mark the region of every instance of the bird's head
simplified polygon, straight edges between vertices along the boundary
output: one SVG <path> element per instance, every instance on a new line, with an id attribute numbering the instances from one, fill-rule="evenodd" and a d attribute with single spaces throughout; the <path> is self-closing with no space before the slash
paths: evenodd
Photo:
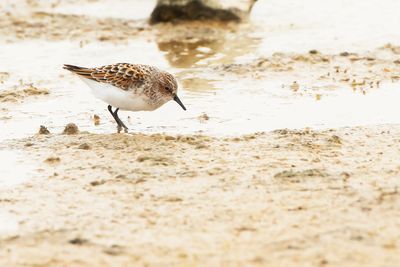
<path id="1" fill-rule="evenodd" d="M 178 86 L 176 79 L 171 74 L 166 72 L 162 72 L 160 76 L 159 84 L 160 88 L 159 87 L 160 92 L 163 96 L 163 98 L 167 98 L 169 100 L 173 100 L 179 104 L 185 111 L 186 109 L 185 107 L 179 98 L 177 94 Z"/>

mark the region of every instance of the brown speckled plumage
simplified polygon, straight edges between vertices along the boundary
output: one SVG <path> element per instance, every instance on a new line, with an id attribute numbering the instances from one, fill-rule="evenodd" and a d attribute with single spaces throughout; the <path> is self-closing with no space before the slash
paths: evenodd
<path id="1" fill-rule="evenodd" d="M 170 100 L 174 100 L 184 109 L 186 109 L 178 98 L 177 93 L 178 85 L 174 77 L 169 73 L 152 66 L 140 64 L 119 63 L 115 64 L 92 68 L 81 67 L 65 64 L 63 68 L 70 71 L 81 77 L 85 81 L 94 81 L 88 85 L 94 87 L 96 92 L 96 96 L 110 105 L 109 110 L 118 124 L 119 130 L 123 125 L 126 131 L 127 127 L 119 120 L 117 113 L 119 109 L 138 111 L 139 110 L 154 110 Z M 101 85 L 107 84 L 114 88 L 110 90 L 108 86 L 105 87 Z M 111 105 L 117 108 L 115 112 L 110 109 Z"/>
<path id="2" fill-rule="evenodd" d="M 84 78 L 87 78 L 98 82 L 102 82 L 111 84 L 124 90 L 128 90 L 149 82 L 153 80 L 151 76 L 157 72 L 161 72 L 157 68 L 150 66 L 146 65 L 123 63 L 116 63 L 118 64 L 107 65 L 99 67 L 93 68 L 86 68 L 69 65 L 64 65 L 64 68 Z"/>

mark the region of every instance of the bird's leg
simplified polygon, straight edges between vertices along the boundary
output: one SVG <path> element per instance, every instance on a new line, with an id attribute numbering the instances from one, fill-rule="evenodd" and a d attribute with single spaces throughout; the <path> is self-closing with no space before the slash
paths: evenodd
<path id="1" fill-rule="evenodd" d="M 112 106 L 110 105 L 108 105 L 108 111 L 110 112 L 117 124 L 117 126 L 118 124 L 117 129 L 118 132 L 119 134 L 122 129 L 122 127 L 119 119 L 114 113 L 112 110 Z"/>
<path id="2" fill-rule="evenodd" d="M 128 132 L 128 128 L 122 121 L 118 116 L 118 114 L 119 108 L 118 108 L 114 111 L 115 119 L 118 120 L 120 127 L 121 125 L 124 129 L 125 134 L 126 133 Z"/>

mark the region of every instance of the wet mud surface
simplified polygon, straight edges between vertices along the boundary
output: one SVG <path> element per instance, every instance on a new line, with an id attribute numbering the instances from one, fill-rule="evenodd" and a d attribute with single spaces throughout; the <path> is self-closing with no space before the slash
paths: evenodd
<path id="1" fill-rule="evenodd" d="M 397 82 L 400 78 L 400 46 L 395 46 L 391 44 L 387 44 L 365 54 L 354 53 L 345 51 L 335 55 L 323 54 L 316 50 L 311 50 L 307 53 L 303 54 L 289 53 L 275 53 L 270 57 L 260 58 L 249 64 L 229 64 L 216 67 L 215 70 L 246 76 L 250 75 L 256 79 L 289 74 L 298 77 L 299 81 L 295 81 L 299 86 L 293 84 L 289 87 L 296 92 L 300 87 L 299 80 L 307 87 L 312 87 L 304 89 L 324 89 L 329 90 L 345 86 L 361 90 L 365 92 L 371 89 L 378 88 L 382 82 Z M 322 86 L 315 85 L 322 82 L 325 82 L 325 88 Z"/>
<path id="2" fill-rule="evenodd" d="M 25 98 L 39 96 L 44 96 L 49 94 L 49 90 L 44 88 L 37 88 L 31 84 L 29 85 L 24 85 L 14 86 L 13 88 L 2 90 L 0 92 L 0 102 L 12 102 L 14 103 L 24 101 Z"/>
<path id="3" fill-rule="evenodd" d="M 146 23 L 141 21 L 137 22 L 131 20 L 104 18 L 95 18 L 82 15 L 62 14 L 42 12 L 35 12 L 25 15 L 15 15 L 11 13 L 6 13 L 0 21 L 0 35 L 8 42 L 15 42 L 19 40 L 34 39 L 43 39 L 51 41 L 80 39 L 82 45 L 90 41 L 107 41 L 116 43 L 125 41 L 133 36 L 136 36 L 145 29 L 150 30 Z"/>

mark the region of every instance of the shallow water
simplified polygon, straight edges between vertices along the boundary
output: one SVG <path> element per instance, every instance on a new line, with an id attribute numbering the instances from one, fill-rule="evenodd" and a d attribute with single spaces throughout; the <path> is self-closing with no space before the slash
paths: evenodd
<path id="1" fill-rule="evenodd" d="M 50 96 L 26 99 L 21 103 L 2 103 L 2 107 L 7 109 L 6 116 L 13 118 L 0 120 L 1 133 L 0 140 L 31 135 L 37 132 L 40 124 L 46 125 L 51 132 L 61 132 L 64 125 L 70 122 L 76 123 L 80 129 L 98 133 L 115 133 L 115 125 L 108 113 L 105 104 L 94 98 L 85 84 L 61 68 L 63 63 L 87 66 L 94 66 L 118 62 L 137 62 L 156 65 L 173 73 L 179 78 L 181 86 L 180 97 L 188 109 L 184 111 L 173 101 L 154 112 L 121 112 L 121 118 L 127 122 L 132 132 L 202 133 L 220 135 L 232 135 L 283 128 L 301 128 L 306 127 L 323 128 L 400 122 L 400 112 L 395 101 L 400 95 L 399 85 L 395 83 L 382 83 L 380 88 L 371 90 L 365 95 L 344 86 L 332 91 L 324 91 L 316 93 L 300 94 L 288 89 L 287 85 L 292 83 L 296 77 L 282 75 L 279 79 L 255 79 L 250 76 L 240 76 L 233 74 L 220 75 L 209 68 L 220 64 L 245 63 L 276 52 L 291 51 L 302 53 L 315 49 L 331 53 L 346 51 L 363 51 L 375 48 L 389 42 L 400 43 L 400 34 L 396 28 L 400 21 L 395 11 L 400 9 L 398 1 L 330 1 L 307 0 L 300 3 L 296 1 L 261 1 L 255 6 L 251 19 L 251 30 L 240 36 L 228 32 L 217 41 L 199 41 L 188 44 L 175 41 L 158 43 L 142 37 L 134 38 L 125 44 L 115 44 L 103 42 L 93 42 L 80 47 L 78 41 L 59 41 L 29 40 L 2 45 L 0 59 L 3 64 L 0 70 L 11 73 L 10 78 L 1 85 L 2 89 L 19 83 L 20 78 L 24 82 L 50 89 Z M 92 5 L 85 3 L 85 10 L 76 5 L 68 4 L 57 6 L 55 12 L 79 14 L 83 13 L 100 17 L 132 17 L 143 20 L 151 10 L 151 1 L 135 1 L 142 8 L 129 13 L 130 2 L 121 0 L 119 5 L 112 5 L 110 1 L 99 1 Z M 101 125 L 95 126 L 92 120 L 94 113 L 101 117 Z M 203 114 L 207 114 L 209 120 L 204 120 Z"/>

